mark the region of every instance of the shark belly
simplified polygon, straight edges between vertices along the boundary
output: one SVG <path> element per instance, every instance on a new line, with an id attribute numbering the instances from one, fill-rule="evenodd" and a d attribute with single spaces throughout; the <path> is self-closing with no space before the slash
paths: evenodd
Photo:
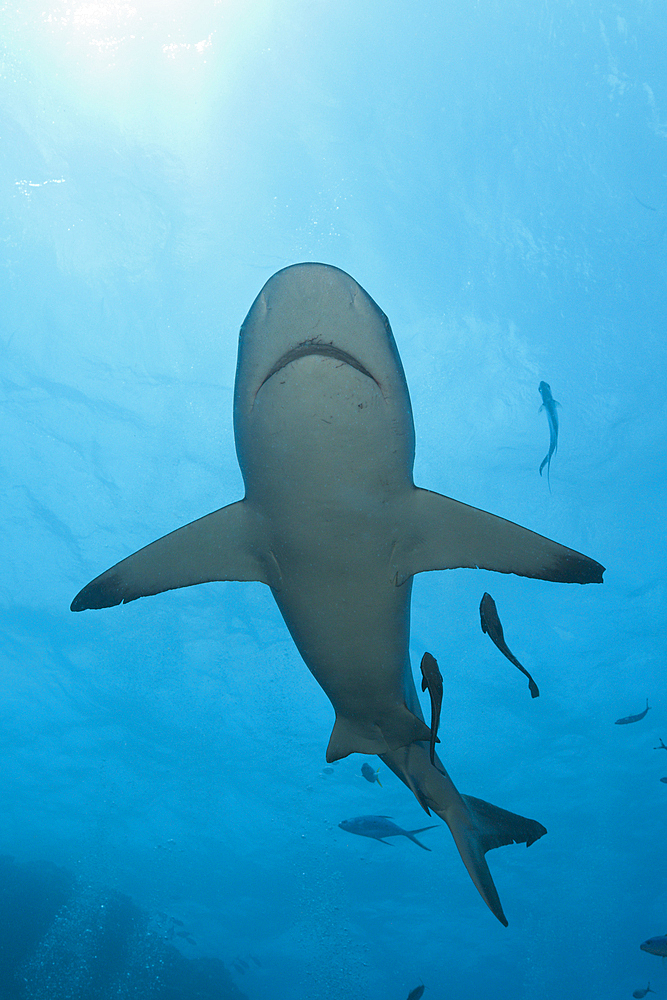
<path id="1" fill-rule="evenodd" d="M 266 524 L 270 548 L 280 573 L 280 585 L 273 588 L 274 597 L 303 660 L 333 704 L 337 719 L 327 753 L 329 761 L 355 752 L 382 753 L 428 737 L 428 727 L 405 706 L 405 677 L 410 668 L 408 656 L 411 580 L 397 588 L 391 580 L 391 556 L 398 529 L 400 498 L 413 490 L 404 434 L 397 433 L 380 387 L 372 378 L 337 358 L 309 354 L 287 364 L 265 382 L 257 393 L 242 436 L 248 448 L 239 456 L 246 483 L 246 502 Z"/>

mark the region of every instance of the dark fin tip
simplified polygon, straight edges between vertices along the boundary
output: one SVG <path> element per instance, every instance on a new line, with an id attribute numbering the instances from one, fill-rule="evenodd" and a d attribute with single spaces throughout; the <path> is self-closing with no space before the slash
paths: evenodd
<path id="1" fill-rule="evenodd" d="M 77 612 L 90 609 L 94 610 L 121 605 L 137 598 L 122 593 L 118 577 L 114 576 L 110 578 L 105 574 L 104 582 L 92 581 L 77 594 L 70 605 L 70 611 Z"/>
<path id="2" fill-rule="evenodd" d="M 566 556 L 558 561 L 558 580 L 563 582 L 584 584 L 593 583 L 602 583 L 604 573 L 606 568 L 594 560 L 584 557 L 573 558 Z"/>

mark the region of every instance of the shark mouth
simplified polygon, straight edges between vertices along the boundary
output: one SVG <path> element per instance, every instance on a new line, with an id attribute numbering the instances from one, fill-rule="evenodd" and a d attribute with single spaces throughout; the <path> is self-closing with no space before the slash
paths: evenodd
<path id="1" fill-rule="evenodd" d="M 330 344 L 325 344 L 315 341 L 306 341 L 282 355 L 267 374 L 258 388 L 258 393 L 264 384 L 282 369 L 294 361 L 310 355 L 318 355 L 338 360 L 355 369 L 373 381 L 382 392 L 382 387 L 375 377 L 353 356 L 347 352 Z"/>

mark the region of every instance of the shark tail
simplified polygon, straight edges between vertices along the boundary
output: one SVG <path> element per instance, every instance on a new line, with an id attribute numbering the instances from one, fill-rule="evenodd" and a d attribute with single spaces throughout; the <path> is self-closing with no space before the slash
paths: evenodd
<path id="1" fill-rule="evenodd" d="M 356 752 L 364 754 L 380 754 L 407 746 L 417 740 L 430 740 L 430 731 L 429 727 L 403 704 L 390 714 L 384 713 L 378 723 L 337 715 L 326 753 L 326 760 L 330 763 Z"/>
<path id="2" fill-rule="evenodd" d="M 381 756 L 381 758 L 413 792 L 426 811 L 431 810 L 447 823 L 463 861 L 474 884 L 490 910 L 503 925 L 507 926 L 507 921 L 485 857 L 486 852 L 494 848 L 515 843 L 525 843 L 529 846 L 547 832 L 540 823 L 502 809 L 480 799 L 460 794 L 437 757 L 435 767 L 430 763 L 429 748 L 421 742 Z"/>

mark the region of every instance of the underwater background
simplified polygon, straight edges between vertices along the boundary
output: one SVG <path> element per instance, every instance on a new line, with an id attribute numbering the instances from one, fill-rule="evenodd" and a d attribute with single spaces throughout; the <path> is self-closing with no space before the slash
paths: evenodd
<path id="1" fill-rule="evenodd" d="M 402 1000 L 422 982 L 425 1000 L 629 997 L 647 984 L 667 998 L 667 968 L 638 945 L 667 931 L 666 774 L 665 648 L 667 156 L 667 9 L 655 0 L 403 3 L 394 0 L 225 0 L 44 3 L 8 0 L 0 5 L 0 460 L 1 466 L 0 673 L 0 996 L 11 998 L 138 996 Z M 334 711 L 299 656 L 266 586 L 227 582 L 172 592 L 113 609 L 72 616 L 68 604 L 89 579 L 158 536 L 243 496 L 231 427 L 238 328 L 264 282 L 281 267 L 311 259 L 349 271 L 389 316 L 409 384 L 417 434 L 415 483 L 508 518 L 585 553 L 607 567 L 603 586 L 560 585 L 466 569 L 418 576 L 413 589 L 411 653 L 415 671 L 425 649 L 437 657 L 445 681 L 439 753 L 460 790 L 542 822 L 549 833 L 530 848 L 507 846 L 487 856 L 510 926 L 498 924 L 475 891 L 444 823 L 420 836 L 430 854 L 400 836 L 388 846 L 339 829 L 342 819 L 384 813 L 408 831 L 429 823 L 414 797 L 377 759 L 355 756 L 324 766 Z M 480 630 L 479 602 L 485 590 L 495 598 L 508 645 L 540 685 L 539 699 Z M 549 483 L 537 471 L 550 443 L 538 385 L 544 379 L 559 402 L 560 434 Z M 363 760 L 380 769 L 381 788 L 360 775 Z M 179 964 L 183 990 L 167 986 L 167 969 Z M 103 951 L 99 915 L 112 909 Z M 616 727 L 616 719 L 643 711 L 637 723 Z"/>

